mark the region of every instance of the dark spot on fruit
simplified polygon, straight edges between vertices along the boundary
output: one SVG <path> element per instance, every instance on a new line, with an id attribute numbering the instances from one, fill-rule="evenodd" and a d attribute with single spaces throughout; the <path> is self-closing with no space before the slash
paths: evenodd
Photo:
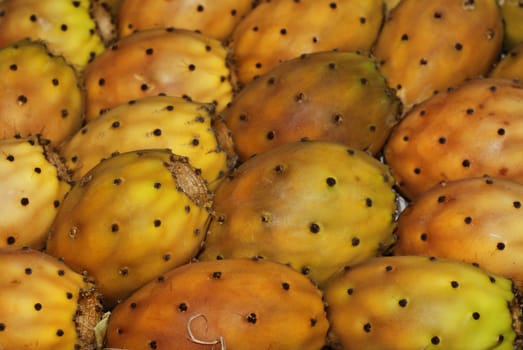
<path id="1" fill-rule="evenodd" d="M 286 282 L 284 282 L 281 284 L 283 289 L 287 291 L 290 289 L 290 284 Z"/>
<path id="2" fill-rule="evenodd" d="M 475 320 L 479 320 L 480 318 L 480 314 L 478 312 L 474 312 L 472 315 L 473 319 Z"/>
<path id="3" fill-rule="evenodd" d="M 178 310 L 181 312 L 186 312 L 188 309 L 188 305 L 185 303 L 183 302 L 178 305 Z"/>
<path id="4" fill-rule="evenodd" d="M 496 279 L 494 277 L 490 276 L 489 275 L 489 279 L 491 283 L 496 283 Z"/>
<path id="5" fill-rule="evenodd" d="M 428 63 L 429 62 L 425 59 L 423 58 L 421 59 L 420 60 L 420 65 L 427 65 Z"/>
<path id="6" fill-rule="evenodd" d="M 112 128 L 116 128 L 120 127 L 120 122 L 118 121 L 114 121 L 111 125 Z"/>
<path id="7" fill-rule="evenodd" d="M 12 245 L 16 243 L 16 241 L 15 237 L 11 236 L 9 236 L 8 238 L 7 236 L 6 242 L 8 245 Z"/>
<path id="8" fill-rule="evenodd" d="M 157 349 L 157 342 L 154 340 L 150 340 L 152 341 L 149 341 L 148 345 L 150 349 Z"/>
<path id="9" fill-rule="evenodd" d="M 161 183 L 157 182 L 155 183 L 154 183 L 153 187 L 156 189 L 160 189 L 161 187 Z"/>
<path id="10" fill-rule="evenodd" d="M 408 135 L 404 135 L 403 137 L 403 141 L 408 142 L 410 140 L 410 136 Z"/>
<path id="11" fill-rule="evenodd" d="M 385 269 L 388 273 L 389 272 L 393 270 L 393 267 L 389 265 L 385 267 Z"/>
<path id="12" fill-rule="evenodd" d="M 144 91 L 148 90 L 148 85 L 144 83 L 145 84 L 141 84 L 140 88 L 143 92 Z"/>
<path id="13" fill-rule="evenodd" d="M 406 307 L 408 303 L 407 299 L 401 299 L 398 301 L 398 305 L 403 308 L 404 307 Z"/>
<path id="14" fill-rule="evenodd" d="M 162 222 L 161 221 L 160 219 L 155 219 L 153 223 L 154 226 L 156 227 L 160 227 Z"/>
<path id="15" fill-rule="evenodd" d="M 372 207 L 373 205 L 373 200 L 370 198 L 366 198 L 365 203 L 367 207 Z"/>
<path id="16" fill-rule="evenodd" d="M 58 276 L 64 276 L 65 275 L 65 271 L 61 269 L 60 268 L 57 272 Z"/>
<path id="17" fill-rule="evenodd" d="M 22 104 L 20 105 L 27 103 L 28 100 L 26 96 L 22 95 L 20 95 L 20 97 L 19 95 L 17 99 L 19 103 L 20 104 Z"/>
<path id="18" fill-rule="evenodd" d="M 274 168 L 274 170 L 275 172 L 280 174 L 283 173 L 283 172 L 285 168 L 283 165 L 276 165 Z"/>
<path id="19" fill-rule="evenodd" d="M 502 343 L 504 340 L 504 335 L 499 335 L 498 338 L 498 343 Z"/>
<path id="20" fill-rule="evenodd" d="M 66 298 L 70 300 L 73 299 L 74 296 L 73 293 L 69 292 L 66 293 Z"/>
<path id="21" fill-rule="evenodd" d="M 462 166 L 467 168 L 470 167 L 471 163 L 470 160 L 466 159 L 464 161 L 463 159 Z"/>
<path id="22" fill-rule="evenodd" d="M 330 187 L 331 187 L 335 186 L 337 182 L 336 183 L 336 179 L 332 177 L 328 177 L 326 180 L 327 185 Z"/>
<path id="23" fill-rule="evenodd" d="M 415 174 L 418 175 L 421 173 L 421 169 L 419 168 L 415 168 L 414 171 Z"/>
<path id="24" fill-rule="evenodd" d="M 30 15 L 29 19 L 31 20 L 29 21 L 36 22 L 37 20 L 37 16 L 35 14 L 31 14 L 33 15 Z"/>
<path id="25" fill-rule="evenodd" d="M 194 71 L 196 68 L 197 67 L 193 64 L 189 64 L 188 68 L 190 72 L 191 71 Z"/>
<path id="26" fill-rule="evenodd" d="M 423 233 L 420 235 L 420 239 L 423 241 L 427 241 L 428 237 L 427 233 Z"/>
<path id="27" fill-rule="evenodd" d="M 59 337 L 61 337 L 65 334 L 63 330 L 62 329 L 58 329 L 56 332 L 56 335 Z"/>
<path id="28" fill-rule="evenodd" d="M 12 155 L 8 155 L 6 158 L 9 162 L 13 162 L 15 159 L 16 158 Z"/>
<path id="29" fill-rule="evenodd" d="M 472 218 L 469 216 L 464 219 L 465 224 L 471 224 L 472 222 Z"/>
<path id="30" fill-rule="evenodd" d="M 438 140 L 439 143 L 441 144 L 445 144 L 447 140 L 445 137 L 440 137 Z"/>
<path id="31" fill-rule="evenodd" d="M 281 29 L 280 30 L 280 34 L 282 35 L 286 35 L 287 33 L 287 29 L 283 28 Z"/>
<path id="32" fill-rule="evenodd" d="M 320 226 L 319 225 L 315 223 L 311 223 L 309 227 L 310 232 L 315 234 L 319 233 L 320 229 Z"/>
<path id="33" fill-rule="evenodd" d="M 435 17 L 433 18 L 440 19 L 441 19 L 443 15 L 440 11 L 436 11 L 433 16 Z"/>
<path id="34" fill-rule="evenodd" d="M 0 323 L 0 331 L 4 331 L 6 328 L 6 327 L 5 323 Z"/>
<path id="35" fill-rule="evenodd" d="M 197 8 L 198 13 L 199 12 L 203 12 L 204 10 L 204 6 L 202 5 L 198 5 Z"/>
<path id="36" fill-rule="evenodd" d="M 162 134 L 162 130 L 160 129 L 157 129 L 153 130 L 153 135 L 156 136 L 161 136 Z"/>
<path id="37" fill-rule="evenodd" d="M 446 201 L 446 196 L 442 195 L 443 196 L 439 196 L 437 200 L 439 203 L 442 203 Z"/>
<path id="38" fill-rule="evenodd" d="M 115 223 L 114 222 L 111 226 L 111 232 L 113 232 L 114 233 L 119 231 L 119 225 Z"/>
<path id="39" fill-rule="evenodd" d="M 463 45 L 460 43 L 456 43 L 455 46 L 454 46 L 457 51 L 461 51 L 463 49 Z"/>
<path id="40" fill-rule="evenodd" d="M 347 290 L 347 294 L 350 295 L 352 295 L 354 293 L 354 289 L 352 288 L 348 288 Z"/>
<path id="41" fill-rule="evenodd" d="M 498 135 L 502 136 L 505 135 L 505 129 L 503 128 L 499 128 L 497 131 Z"/>
<path id="42" fill-rule="evenodd" d="M 331 2 L 329 5 L 331 9 L 336 9 L 337 8 L 337 4 L 335 2 Z"/>
<path id="43" fill-rule="evenodd" d="M 362 78 L 361 77 L 360 82 L 362 85 L 366 85 L 368 83 L 368 79 L 366 78 Z"/>
<path id="44" fill-rule="evenodd" d="M 147 55 L 152 55 L 154 53 L 154 49 L 152 48 L 148 48 L 148 50 L 147 48 L 145 52 L 146 54 Z"/>
<path id="45" fill-rule="evenodd" d="M 363 329 L 366 333 L 370 333 L 371 331 L 372 326 L 371 325 L 370 323 L 366 323 L 363 327 Z"/>
<path id="46" fill-rule="evenodd" d="M 513 204 L 514 208 L 518 209 L 521 208 L 521 202 L 517 201 L 514 201 Z"/>
<path id="47" fill-rule="evenodd" d="M 19 67 L 15 64 L 11 64 L 9 67 L 10 70 L 12 71 L 16 71 L 18 68 Z"/>
<path id="48" fill-rule="evenodd" d="M 305 266 L 301 268 L 301 273 L 304 275 L 308 275 L 310 272 L 310 268 L 311 267 Z"/>
<path id="49" fill-rule="evenodd" d="M 419 112 L 419 116 L 425 116 L 426 114 L 426 110 L 422 110 Z"/>
<path id="50" fill-rule="evenodd" d="M 55 78 L 53 79 L 52 80 L 52 85 L 54 86 L 58 86 L 59 84 L 59 80 Z"/>
<path id="51" fill-rule="evenodd" d="M 69 114 L 68 110 L 64 109 L 62 109 L 61 112 L 61 116 L 62 118 L 66 118 Z"/>
<path id="52" fill-rule="evenodd" d="M 491 179 L 489 178 L 485 180 L 485 183 L 489 185 L 491 185 L 495 182 Z"/>
<path id="53" fill-rule="evenodd" d="M 68 26 L 66 24 L 62 24 L 60 27 L 61 30 L 65 32 L 66 31 L 68 30 Z"/>
<path id="54" fill-rule="evenodd" d="M 122 179 L 121 178 L 117 178 L 113 180 L 113 184 L 116 185 L 120 185 L 122 183 Z"/>
<path id="55" fill-rule="evenodd" d="M 273 131 L 269 131 L 266 136 L 267 139 L 269 140 L 273 140 L 275 137 L 275 132 Z"/>
<path id="56" fill-rule="evenodd" d="M 255 65 L 255 66 L 257 69 L 261 69 L 262 68 L 262 64 L 259 62 L 258 61 Z"/>
<path id="57" fill-rule="evenodd" d="M 34 303 L 34 308 L 36 311 L 40 311 L 42 308 L 42 307 L 41 303 L 36 303 L 35 305 Z"/>
<path id="58" fill-rule="evenodd" d="M 496 92 L 497 91 L 497 87 L 496 86 L 492 86 L 489 88 L 491 92 Z"/>
<path id="59" fill-rule="evenodd" d="M 437 336 L 435 336 L 431 338 L 431 343 L 434 345 L 438 345 L 440 342 L 440 338 Z"/>
<path id="60" fill-rule="evenodd" d="M 25 206 L 29 205 L 29 199 L 25 197 L 21 199 L 20 202 L 22 206 Z"/>
<path id="61" fill-rule="evenodd" d="M 498 242 L 496 246 L 498 250 L 504 250 L 505 248 L 505 244 L 502 242 Z"/>
<path id="62" fill-rule="evenodd" d="M 257 322 L 257 315 L 254 313 L 250 313 L 247 317 L 247 322 L 254 324 Z"/>
<path id="63" fill-rule="evenodd" d="M 360 239 L 357 237 L 355 237 L 351 239 L 351 245 L 354 247 L 358 246 L 360 243 Z"/>
<path id="64" fill-rule="evenodd" d="M 100 78 L 98 81 L 98 85 L 100 86 L 104 86 L 106 82 L 107 81 L 103 78 Z"/>
<path id="65" fill-rule="evenodd" d="M 222 275 L 223 274 L 219 271 L 216 271 L 212 273 L 212 278 L 216 279 L 220 279 Z"/>
<path id="66" fill-rule="evenodd" d="M 118 269 L 118 274 L 122 276 L 128 276 L 129 272 L 129 271 L 128 267 L 123 267 Z"/>

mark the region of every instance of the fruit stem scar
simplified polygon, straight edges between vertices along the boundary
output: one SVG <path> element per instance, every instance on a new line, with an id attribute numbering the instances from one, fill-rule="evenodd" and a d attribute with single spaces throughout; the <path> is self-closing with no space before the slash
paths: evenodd
<path id="1" fill-rule="evenodd" d="M 201 340 L 196 338 L 193 334 L 191 329 L 191 325 L 194 319 L 201 317 L 203 317 L 207 322 L 207 317 L 203 314 L 199 313 L 190 317 L 187 322 L 187 332 L 191 341 L 197 344 L 206 345 L 213 345 L 213 349 L 215 345 L 220 344 L 221 346 L 220 350 L 226 350 L 226 345 L 223 336 L 221 336 L 217 339 L 210 341 Z"/>

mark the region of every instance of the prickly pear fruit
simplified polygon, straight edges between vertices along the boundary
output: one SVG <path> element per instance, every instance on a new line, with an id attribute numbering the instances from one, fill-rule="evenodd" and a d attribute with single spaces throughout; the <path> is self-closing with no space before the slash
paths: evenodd
<path id="1" fill-rule="evenodd" d="M 284 263 L 305 274 L 320 285 L 336 271 L 348 263 L 355 263 L 380 253 L 392 244 L 395 224 L 393 216 L 396 210 L 395 195 L 392 189 L 394 180 L 386 166 L 365 152 L 352 149 L 337 143 L 317 141 L 287 143 L 259 154 L 243 163 L 228 177 L 221 182 L 215 192 L 212 220 L 209 225 L 204 249 L 199 258 L 203 260 L 244 257 L 259 257 Z"/>
<path id="2" fill-rule="evenodd" d="M 10 138 L 16 136 L 26 136 L 39 134 L 57 145 L 80 128 L 83 120 L 83 95 L 76 72 L 62 57 L 52 55 L 45 44 L 40 41 L 23 40 L 0 49 L 0 73 L 2 77 L 0 81 L 0 138 Z M 0 6 L 6 2 L 0 2 Z"/>
<path id="3" fill-rule="evenodd" d="M 222 113 L 226 123 L 232 133 L 236 152 L 242 161 L 251 156 L 282 144 L 304 139 L 338 142 L 354 148 L 367 151 L 375 155 L 380 151 L 392 128 L 399 119 L 401 103 L 393 91 L 387 85 L 383 77 L 377 70 L 374 59 L 370 56 L 354 52 L 331 51 L 307 54 L 280 64 L 245 86 Z"/>
<path id="4" fill-rule="evenodd" d="M 137 31 L 153 28 L 162 28 L 171 27 L 187 29 L 199 32 L 207 36 L 220 40 L 226 40 L 237 24 L 256 4 L 259 0 L 229 0 L 223 1 L 208 0 L 198 1 L 186 0 L 164 1 L 123 0 L 117 18 L 119 36 L 123 37 Z"/>
<path id="5" fill-rule="evenodd" d="M 505 48 L 509 50 L 513 49 L 517 44 L 523 43 L 523 1 L 519 0 L 496 0 L 499 4 L 504 21 L 505 25 L 504 44 Z"/>
<path id="6" fill-rule="evenodd" d="M 344 51 L 369 51 L 376 40 L 382 24 L 384 13 L 382 0 L 355 1 L 351 0 L 326 1 L 322 0 L 285 0 L 281 1 L 263 1 L 243 18 L 233 30 L 229 43 L 232 53 L 236 75 L 240 84 L 244 84 L 267 71 L 283 61 L 297 57 L 302 54 L 336 49 Z"/>
<path id="7" fill-rule="evenodd" d="M 34 349 L 45 350 L 68 349 L 91 350 L 97 349 L 94 327 L 102 317 L 102 307 L 95 286 L 62 262 L 40 251 L 27 248 L 3 247 L 0 250 L 0 263 L 2 270 L 0 281 L 0 349 Z"/>
<path id="8" fill-rule="evenodd" d="M 380 64 L 379 67 L 390 85 L 395 88 L 407 109 L 438 92 L 444 91 L 450 86 L 458 84 L 469 78 L 485 75 L 496 60 L 501 51 L 503 39 L 503 24 L 501 12 L 495 0 L 443 0 L 433 1 L 403 0 L 392 10 L 384 24 L 373 51 Z"/>
<path id="9" fill-rule="evenodd" d="M 50 254 L 61 258 L 76 271 L 93 278 L 103 296 L 106 306 L 110 307 L 150 280 L 169 269 L 190 261 L 200 249 L 205 233 L 205 225 L 209 216 L 210 196 L 203 180 L 185 159 L 167 150 L 148 150 L 120 153 L 100 163 L 89 171 L 80 181 L 76 183 L 66 196 L 51 228 L 46 250 Z"/>
<path id="10" fill-rule="evenodd" d="M 57 163 L 59 157 L 50 150 L 46 141 L 36 136 L 34 137 L 2 139 L 0 143 L 0 190 L 1 196 L 0 206 L 2 214 L 0 218 L 0 246 L 14 246 L 18 247 L 27 246 L 38 249 L 43 248 L 46 240 L 48 232 L 64 197 L 70 188 L 67 174 L 62 165 Z"/>
<path id="11" fill-rule="evenodd" d="M 469 177 L 479 177 L 487 175 L 523 183 L 523 168 L 518 165 L 522 162 L 519 144 L 523 141 L 523 86 L 504 79 L 474 79 L 434 96 L 411 109 L 393 131 L 384 148 L 384 156 L 398 184 L 398 189 L 406 197 L 412 199 L 442 181 L 449 181 Z"/>
<path id="12" fill-rule="evenodd" d="M 90 14 L 90 0 L 54 0 L 50 1 L 32 0 L 5 0 L 0 2 L 0 47 L 8 46 L 20 40 L 27 38 L 34 40 L 44 40 L 53 54 L 62 56 L 78 70 L 82 70 L 89 61 L 106 49 L 101 36 L 98 32 L 96 23 Z"/>
<path id="13" fill-rule="evenodd" d="M 523 215 L 521 208 L 523 201 L 523 184 L 505 180 L 488 178 L 469 178 L 441 184 L 422 194 L 403 211 L 399 217 L 396 233 L 398 240 L 394 247 L 394 255 L 421 255 L 451 258 L 478 264 L 483 268 L 491 272 L 502 275 L 513 280 L 517 287 L 523 287 L 523 260 L 520 247 L 523 243 L 520 226 Z"/>
<path id="14" fill-rule="evenodd" d="M 225 259 L 227 260 L 190 263 L 174 269 L 140 289 L 113 310 L 108 321 L 106 346 L 111 348 L 134 349 L 175 349 L 179 350 L 202 349 L 229 349 L 318 350 L 324 345 L 328 327 L 321 292 L 305 277 L 287 266 L 264 260 L 240 259 Z"/>
<path id="15" fill-rule="evenodd" d="M 331 326 L 332 342 L 341 344 L 345 350 L 356 349 L 376 350 L 391 349 L 442 349 L 455 350 L 472 349 L 476 350 L 497 349 L 511 350 L 521 348 L 521 329 L 519 301 L 520 297 L 509 279 L 488 273 L 482 269 L 461 261 L 414 256 L 388 256 L 372 258 L 348 268 L 334 277 L 324 289 L 327 313 Z"/>
<path id="16" fill-rule="evenodd" d="M 215 103 L 220 110 L 232 99 L 232 84 L 230 80 L 230 71 L 226 63 L 228 52 L 221 42 L 198 33 L 186 30 L 170 28 L 165 29 L 161 28 L 136 32 L 117 41 L 106 51 L 94 59 L 85 69 L 84 82 L 86 93 L 86 119 L 89 121 L 99 116 L 101 112 L 137 98 L 162 94 L 189 98 L 195 101 L 205 103 Z"/>
<path id="17" fill-rule="evenodd" d="M 216 118 L 214 105 L 195 102 L 176 96 L 146 96 L 112 108 L 99 117 L 89 122 L 80 130 L 62 145 L 59 151 L 64 158 L 68 169 L 72 171 L 73 180 L 79 180 L 89 170 L 102 160 L 109 157 L 116 152 L 122 153 L 134 150 L 157 148 L 168 148 L 178 155 L 188 157 L 192 165 L 199 169 L 202 177 L 206 180 L 210 188 L 214 188 L 224 175 L 234 166 L 235 160 L 234 150 L 228 150 L 228 144 L 221 139 L 230 137 L 227 133 L 218 135 L 218 130 L 213 125 Z"/>
<path id="18" fill-rule="evenodd" d="M 502 78 L 515 80 L 519 82 L 523 82 L 523 41 L 521 44 L 517 45 L 510 50 L 507 54 L 503 56 L 500 60 L 494 67 L 489 74 L 489 77 L 494 78 Z"/>

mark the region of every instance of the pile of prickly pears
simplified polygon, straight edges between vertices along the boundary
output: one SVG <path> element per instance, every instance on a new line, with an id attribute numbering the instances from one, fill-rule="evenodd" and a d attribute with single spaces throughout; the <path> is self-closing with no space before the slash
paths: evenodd
<path id="1" fill-rule="evenodd" d="M 312 0 L 0 0 L 0 317 L 0 349 L 13 350 L 368 350 L 521 350 L 523 345 L 523 1 L 510 0 Z"/>

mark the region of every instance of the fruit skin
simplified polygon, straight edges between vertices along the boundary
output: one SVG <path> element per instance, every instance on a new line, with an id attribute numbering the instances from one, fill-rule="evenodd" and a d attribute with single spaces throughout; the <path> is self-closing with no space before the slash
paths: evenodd
<path id="1" fill-rule="evenodd" d="M 519 0 L 497 0 L 501 10 L 505 25 L 504 46 L 506 50 L 510 50 L 519 44 L 523 42 L 523 3 Z"/>
<path id="2" fill-rule="evenodd" d="M 159 1 L 122 0 L 117 19 L 119 37 L 123 37 L 136 31 L 153 28 L 176 27 L 196 31 L 221 41 L 226 40 L 237 24 L 260 1 L 254 0 L 225 0 L 220 1 L 206 0 L 196 2 L 191 0 Z"/>
<path id="3" fill-rule="evenodd" d="M 519 297 L 510 280 L 487 272 L 470 264 L 459 261 L 418 256 L 388 256 L 372 258 L 349 267 L 331 279 L 324 289 L 324 298 L 327 305 L 327 314 L 331 327 L 331 342 L 342 346 L 344 350 L 357 349 L 451 349 L 459 350 L 466 349 L 504 349 L 509 350 L 521 348 L 521 331 Z"/>
<path id="4" fill-rule="evenodd" d="M 223 138 L 230 138 L 229 134 L 215 127 L 216 114 L 214 105 L 195 102 L 176 96 L 146 96 L 115 107 L 89 122 L 61 146 L 59 151 L 72 174 L 72 178 L 77 181 L 99 162 L 115 153 L 120 153 L 143 149 L 160 148 L 168 148 L 178 155 L 188 157 L 192 165 L 198 168 L 210 189 L 214 188 L 236 163 L 236 155 L 228 145 L 231 141 L 223 143 Z"/>
<path id="5" fill-rule="evenodd" d="M 101 306 L 95 285 L 57 259 L 39 251 L 28 248 L 0 247 L 0 263 L 2 267 L 2 274 L 0 278 L 0 326 L 2 333 L 0 340 L 0 348 L 5 349 L 32 349 L 44 350 L 71 349 L 92 350 L 97 349 L 94 327 L 102 317 Z"/>
<path id="6" fill-rule="evenodd" d="M 286 266 L 265 260 L 239 259 L 226 259 L 214 261 L 189 263 L 169 271 L 160 278 L 147 284 L 115 308 L 109 317 L 106 346 L 111 348 L 136 349 L 166 348 L 179 350 L 221 348 L 233 349 L 316 350 L 321 348 L 324 343 L 328 328 L 321 292 L 304 276 Z"/>
<path id="7" fill-rule="evenodd" d="M 458 1 L 454 0 L 422 1 L 418 0 L 403 0 L 390 13 L 383 26 L 373 51 L 380 64 L 379 68 L 387 80 L 390 86 L 395 88 L 405 107 L 405 111 L 433 95 L 468 79 L 485 75 L 501 53 L 504 30 L 501 12 L 495 0 Z"/>
<path id="8" fill-rule="evenodd" d="M 0 73 L 2 77 L 0 84 L 0 120 L 1 138 L 10 138 L 16 136 L 26 136 L 39 134 L 55 144 L 59 144 L 69 136 L 79 129 L 83 121 L 83 93 L 80 87 L 80 81 L 74 68 L 67 63 L 63 58 L 52 54 L 44 42 L 40 41 L 22 40 L 0 49 Z"/>
<path id="9" fill-rule="evenodd" d="M 280 64 L 244 86 L 227 107 L 221 112 L 227 125 L 233 134 L 233 141 L 240 160 L 245 160 L 253 155 L 285 143 L 305 139 L 338 142 L 354 148 L 367 151 L 375 155 L 380 151 L 393 126 L 398 122 L 401 111 L 401 103 L 393 90 L 388 87 L 383 77 L 377 70 L 375 61 L 371 56 L 356 52 L 326 51 L 307 54 Z"/>
<path id="10" fill-rule="evenodd" d="M 523 287 L 521 247 L 523 243 L 520 225 L 523 214 L 520 208 L 523 202 L 523 184 L 505 180 L 479 177 L 481 178 L 469 178 L 443 183 L 422 194 L 401 213 L 395 233 L 398 238 L 392 252 L 397 255 L 420 255 L 450 258 L 474 263 L 491 272 L 511 279 L 519 289 Z"/>
<path id="11" fill-rule="evenodd" d="M 505 55 L 498 61 L 489 74 L 489 77 L 494 78 L 508 79 L 512 79 L 519 82 L 523 81 L 523 42 L 517 45 L 516 45 Z"/>
<path id="12" fill-rule="evenodd" d="M 390 167 L 398 185 L 398 189 L 407 199 L 413 199 L 439 182 L 456 180 L 468 177 L 480 177 L 485 175 L 523 183 L 523 172 L 519 165 L 522 159 L 519 145 L 523 136 L 521 132 L 523 89 L 521 85 L 504 79 L 473 79 L 454 88 L 436 95 L 411 109 L 393 131 L 384 148 L 384 159 Z"/>
<path id="13" fill-rule="evenodd" d="M 248 13 L 245 17 L 235 28 L 228 43 L 232 53 L 232 57 L 238 82 L 242 85 L 264 73 L 283 61 L 297 57 L 302 54 L 336 49 L 342 51 L 369 51 L 376 40 L 382 24 L 384 13 L 384 3 L 380 0 L 371 0 L 363 1 L 343 0 L 334 2 L 322 0 L 305 0 L 297 1 L 291 0 L 273 1 L 261 1 L 258 6 Z"/>
<path id="14" fill-rule="evenodd" d="M 365 152 L 352 149 L 337 143 L 317 141 L 288 143 L 259 154 L 243 163 L 228 177 L 221 182 L 215 192 L 212 219 L 209 225 L 203 251 L 199 256 L 200 260 L 259 257 L 287 264 L 306 275 L 321 286 L 333 273 L 347 264 L 358 262 L 381 253 L 392 244 L 395 224 L 396 196 L 393 190 L 394 180 L 386 166 Z"/>
<path id="15" fill-rule="evenodd" d="M 0 19 L 0 47 L 8 46 L 20 40 L 27 38 L 34 40 L 42 40 L 46 43 L 53 54 L 62 56 L 77 69 L 81 71 L 89 61 L 105 50 L 103 41 L 97 30 L 97 24 L 90 15 L 90 0 L 84 0 L 73 1 L 67 0 L 50 0 L 46 1 L 36 0 L 5 0 L 0 2 L 0 11 L 2 15 Z"/>
<path id="16" fill-rule="evenodd" d="M 92 61 L 85 69 L 83 83 L 86 90 L 86 121 L 93 120 L 106 110 L 140 97 L 164 94 L 185 97 L 198 102 L 215 104 L 217 109 L 224 107 L 231 99 L 233 93 L 230 78 L 231 73 L 226 63 L 228 52 L 221 42 L 198 33 L 187 30 L 170 28 L 156 28 L 133 33 L 117 41 L 107 50 Z"/>
<path id="17" fill-rule="evenodd" d="M 187 160 L 165 149 L 149 149 L 117 154 L 94 167 L 78 182 L 74 185 L 65 198 L 52 225 L 46 248 L 47 253 L 61 258 L 76 271 L 91 277 L 98 287 L 108 309 L 150 280 L 169 269 L 188 262 L 195 256 L 202 244 L 212 198 L 204 182 Z"/>
<path id="18" fill-rule="evenodd" d="M 58 158 L 50 149 L 47 141 L 37 136 L 21 138 L 0 139 L 0 195 L 1 199 L 0 204 L 0 246 L 8 246 L 19 247 L 26 246 L 38 249 L 44 248 L 48 232 L 56 215 L 61 202 L 71 187 L 67 174 L 62 165 L 56 163 Z"/>

